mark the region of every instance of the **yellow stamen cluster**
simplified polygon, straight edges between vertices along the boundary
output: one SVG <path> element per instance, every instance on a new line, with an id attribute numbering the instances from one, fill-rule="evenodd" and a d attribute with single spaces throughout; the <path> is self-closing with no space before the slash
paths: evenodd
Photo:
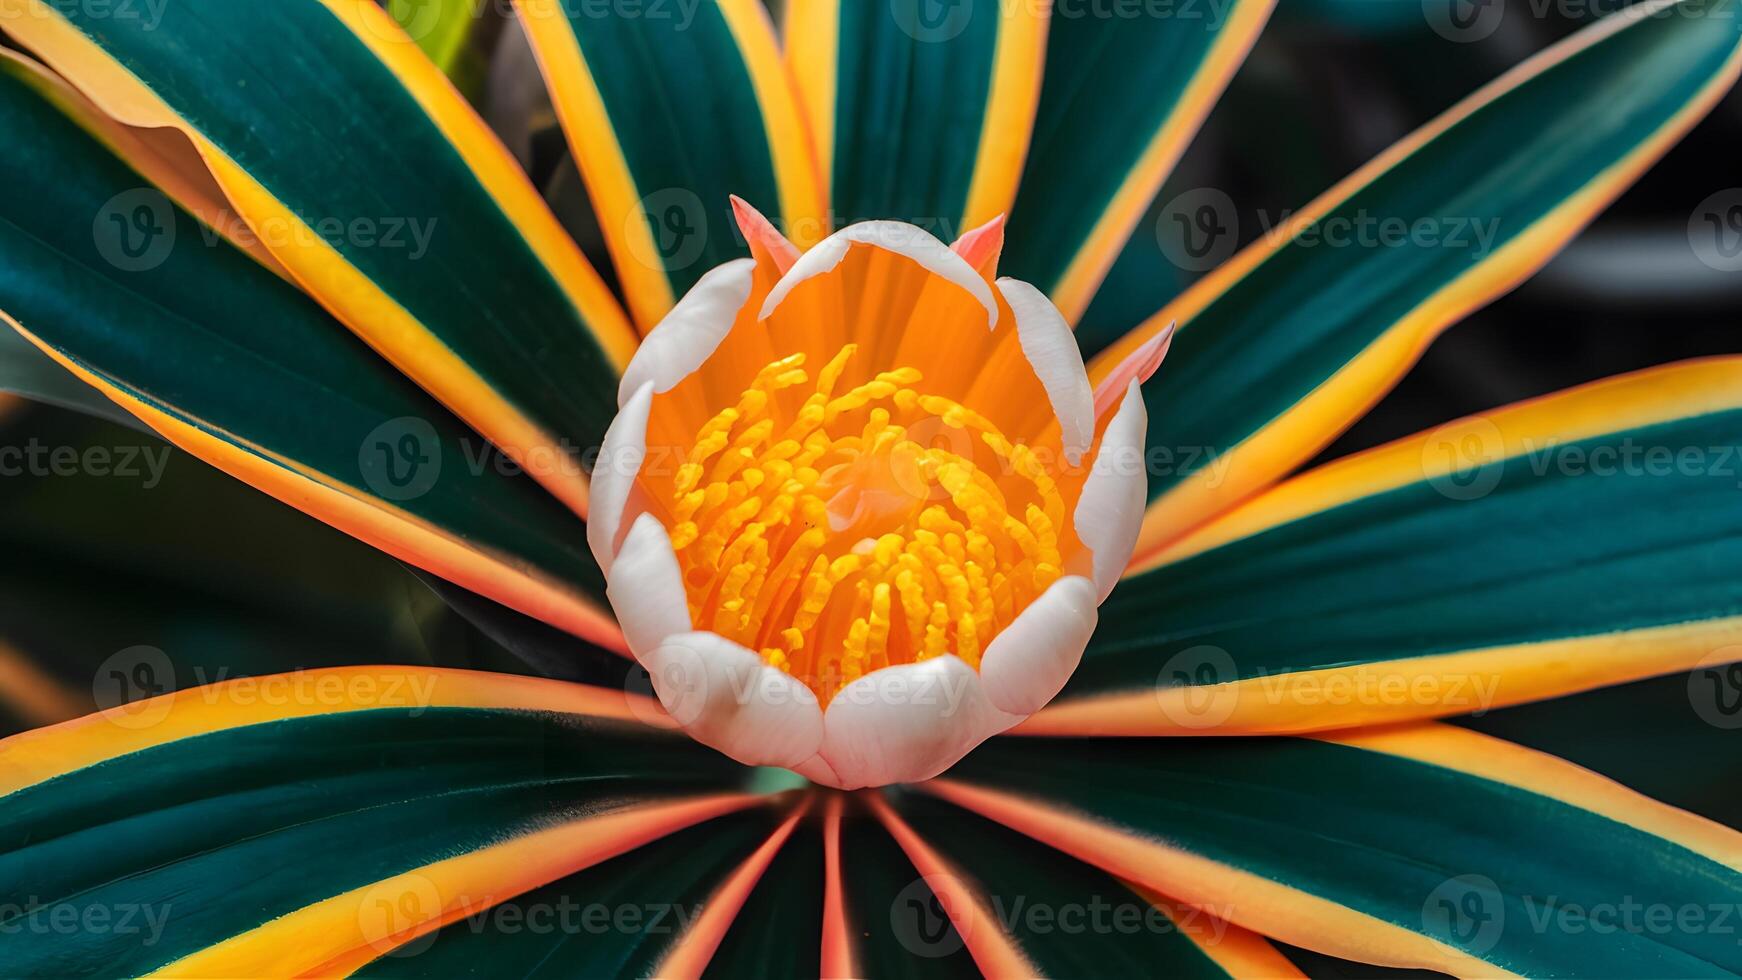
<path id="1" fill-rule="evenodd" d="M 919 392 L 920 371 L 902 366 L 835 394 L 856 346 L 847 345 L 812 378 L 800 353 L 768 363 L 738 399 L 701 426 L 672 486 L 669 528 L 682 570 L 692 621 L 762 654 L 766 661 L 804 681 L 824 699 L 869 671 L 954 653 L 974 668 L 990 639 L 1061 575 L 1060 534 L 1067 518 L 1060 490 L 1032 450 L 1010 440 L 982 415 L 945 397 Z M 974 463 L 978 443 L 1005 478 L 1001 480 Z"/>

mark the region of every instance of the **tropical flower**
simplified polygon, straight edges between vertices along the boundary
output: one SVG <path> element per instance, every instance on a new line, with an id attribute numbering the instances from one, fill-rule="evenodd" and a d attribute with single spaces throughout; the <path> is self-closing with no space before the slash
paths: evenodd
<path id="1" fill-rule="evenodd" d="M 0 118 L 20 138 L 0 162 L 0 311 L 28 346 L 0 371 L 8 390 L 125 417 L 239 480 L 427 574 L 437 595 L 537 672 L 402 663 L 397 653 L 304 670 L 257 671 L 252 639 L 230 659 L 251 674 L 183 688 L 178 650 L 120 653 L 96 672 L 124 689 L 100 711 L 0 742 L 0 952 L 8 974 L 241 976 L 370 973 L 612 975 L 1298 975 L 1331 957 L 1464 974 L 1699 976 L 1742 973 L 1731 917 L 1742 889 L 1742 839 L 1674 775 L 1579 743 L 1629 722 L 1518 706 L 1661 676 L 1705 698 L 1705 755 L 1737 710 L 1723 698 L 1742 654 L 1742 514 L 1722 452 L 1742 431 L 1742 359 L 1723 357 L 1656 368 L 1498 410 L 1302 471 L 1406 373 L 1435 335 L 1538 269 L 1713 106 L 1742 70 L 1742 31 L 1731 0 L 1648 0 L 1534 56 L 1339 184 L 1085 362 L 1072 329 L 1271 11 L 1266 0 L 1120 17 L 1052 4 L 793 1 L 778 33 L 759 3 L 514 3 L 586 186 L 614 278 L 596 270 L 450 76 L 472 15 L 369 0 L 177 0 L 152 6 L 0 0 Z M 326 651 L 293 651 L 278 669 L 331 662 Z M 1557 747 L 1595 770 L 1487 733 Z M 1403 238 L 1339 232 L 1398 225 Z"/>

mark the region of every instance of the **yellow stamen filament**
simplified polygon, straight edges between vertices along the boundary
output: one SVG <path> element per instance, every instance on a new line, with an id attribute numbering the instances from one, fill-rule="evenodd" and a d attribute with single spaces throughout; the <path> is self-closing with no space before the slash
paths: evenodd
<path id="1" fill-rule="evenodd" d="M 954 653 L 975 668 L 989 640 L 1062 574 L 1061 541 L 1066 506 L 1057 484 L 1031 448 L 1008 439 L 991 421 L 964 405 L 917 389 L 924 379 L 918 370 L 900 366 L 836 393 L 857 347 L 848 344 L 811 378 L 799 353 L 765 366 L 735 402 L 702 425 L 669 486 L 672 534 L 694 623 L 760 652 L 767 662 L 798 677 L 825 699 L 868 672 Z M 999 480 L 976 463 L 976 455 L 1010 479 Z"/>

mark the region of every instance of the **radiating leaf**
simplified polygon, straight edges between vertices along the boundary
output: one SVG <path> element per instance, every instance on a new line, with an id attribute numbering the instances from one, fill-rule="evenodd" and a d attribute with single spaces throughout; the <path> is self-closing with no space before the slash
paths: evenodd
<path id="1" fill-rule="evenodd" d="M 1728 976 L 1742 969 L 1742 954 L 1731 933 L 1710 927 L 1742 887 L 1742 834 L 1650 800 L 1560 760 L 1448 726 L 1423 726 L 1324 741 L 1280 738 L 1220 739 L 993 740 L 926 789 L 1091 863 L 1281 941 L 1383 966 L 1429 968 L 1464 976 Z"/>
<path id="2" fill-rule="evenodd" d="M 635 342 L 621 311 L 507 152 L 428 58 L 382 8 L 367 0 L 286 0 L 268 5 L 201 0 L 164 4 L 149 17 L 113 17 L 94 7 L 2 0 L 5 29 L 112 115 L 133 126 L 172 128 L 186 133 L 241 217 L 299 283 L 386 357 L 517 460 L 532 461 L 534 475 L 575 510 L 585 513 L 586 485 L 579 467 L 564 465 L 598 442 L 615 409 L 615 368 L 626 362 Z"/>
<path id="3" fill-rule="evenodd" d="M 1629 8 L 1537 55 L 1407 138 L 1197 283 L 1140 328 L 1094 359 L 1091 376 L 1103 376 L 1137 345 L 1176 320 L 1180 326 L 1164 373 L 1144 390 L 1150 411 L 1151 507 L 1138 548 L 1142 558 L 1309 460 L 1393 386 L 1440 331 L 1529 277 L 1678 140 L 1731 86 L 1742 67 L 1742 21 L 1732 0 L 1663 0 Z M 1227 222 L 1206 202 L 1213 222 Z"/>
<path id="4" fill-rule="evenodd" d="M 536 49 L 637 325 L 649 330 L 701 275 L 721 262 L 749 254 L 733 223 L 729 195 L 737 194 L 765 212 L 802 245 L 814 244 L 826 232 L 823 199 L 809 138 L 766 11 L 758 0 L 731 0 L 658 6 L 562 4 L 517 0 L 516 7 Z"/>
<path id="5" fill-rule="evenodd" d="M 0 942 L 9 973 L 237 976 L 353 968 L 449 922 L 515 897 L 689 825 L 757 804 L 740 789 L 745 770 L 677 733 L 641 724 L 659 713 L 650 703 L 637 707 L 618 693 L 505 675 L 390 668 L 359 668 L 250 679 L 189 691 L 0 742 L 0 893 L 5 902 Z M 85 916 L 134 910 L 143 932 L 107 928 L 43 932 L 59 911 Z"/>
<path id="6" fill-rule="evenodd" d="M 616 628 L 586 590 L 600 588 L 600 577 L 583 540 L 581 523 L 529 480 L 501 473 L 487 445 L 343 330 L 310 299 L 223 242 L 147 187 L 82 131 L 9 76 L 0 76 L 0 116 L 7 129 L 33 136 L 0 162 L 0 181 L 12 190 L 0 204 L 0 312 L 43 350 L 174 443 L 281 499 L 405 560 L 575 632 L 613 644 Z"/>
<path id="7" fill-rule="evenodd" d="M 432 936 L 407 944 L 372 962 L 354 975 L 363 977 L 556 976 L 591 977 L 663 976 L 666 962 L 686 944 L 703 940 L 696 927 L 710 914 L 724 911 L 719 891 L 772 840 L 783 845 L 788 814 L 784 810 L 766 807 L 727 815 L 654 842 L 457 921 Z"/>
<path id="8" fill-rule="evenodd" d="M 979 0 L 933 6 L 922 2 L 865 3 L 854 0 L 819 0 L 789 6 L 783 40 L 818 144 L 836 223 L 893 218 L 921 225 L 947 241 L 1010 210 L 1026 153 L 1041 83 L 1049 11 L 1045 5 Z"/>
<path id="9" fill-rule="evenodd" d="M 1736 506 L 1742 419 L 1742 358 L 1716 358 L 1643 371 L 1467 419 L 1320 468 L 1279 485 L 1159 556 L 1166 564 L 1126 580 L 1103 608 L 1100 628 L 1061 698 L 1029 723 L 1034 732 L 1114 734 L 1304 731 L 1470 713 L 1742 658 L 1742 594 L 1731 571 L 1742 558 L 1742 512 Z"/>
<path id="10" fill-rule="evenodd" d="M 1050 977 L 1149 976 L 1221 978 L 1260 975 L 1279 980 L 1296 974 L 1291 965 L 1261 939 L 1214 916 L 1215 909 L 1192 909 L 1165 902 L 1156 904 L 1122 880 L 971 812 L 919 794 L 891 793 L 893 805 L 918 836 L 938 850 L 949 868 L 941 876 L 963 886 L 981 912 L 975 927 L 963 930 L 964 910 L 945 906 L 970 948 L 986 942 L 991 931 L 1022 954 L 1031 974 Z"/>
<path id="11" fill-rule="evenodd" d="M 1055 11 L 1049 30 L 1042 94 L 1035 119 L 1032 143 L 1011 218 L 1002 271 L 1046 290 L 1072 322 L 1080 317 L 1137 223 L 1261 31 L 1274 5 L 1273 0 L 1233 0 L 1224 3 L 1133 6 L 1126 15 L 1076 5 Z"/>

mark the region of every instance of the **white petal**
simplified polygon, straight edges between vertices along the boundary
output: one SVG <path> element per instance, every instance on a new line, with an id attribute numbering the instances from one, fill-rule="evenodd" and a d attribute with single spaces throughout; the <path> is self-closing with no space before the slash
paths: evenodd
<path id="1" fill-rule="evenodd" d="M 650 654 L 640 658 L 665 709 L 692 737 L 745 765 L 796 767 L 818 754 L 823 738 L 823 717 L 813 691 L 786 673 L 768 665 L 748 649 L 711 632 L 690 632 L 671 637 Z"/>
<path id="2" fill-rule="evenodd" d="M 839 788 L 841 784 L 839 777 L 820 754 L 813 756 L 805 762 L 791 768 L 794 772 L 819 785 Z"/>
<path id="3" fill-rule="evenodd" d="M 1093 577 L 1101 603 L 1109 595 L 1129 561 L 1138 536 L 1147 501 L 1147 477 L 1145 459 L 1147 413 L 1138 382 L 1133 380 L 1108 427 L 1076 508 L 1074 520 L 1078 537 L 1092 552 Z"/>
<path id="4" fill-rule="evenodd" d="M 642 514 L 633 524 L 620 549 L 608 577 L 607 595 L 629 647 L 638 657 L 652 652 L 670 636 L 689 632 L 692 628 L 679 565 L 666 530 L 652 514 Z"/>
<path id="5" fill-rule="evenodd" d="M 607 430 L 591 478 L 587 538 L 596 560 L 606 575 L 610 574 L 625 511 L 646 455 L 646 434 L 653 393 L 653 382 L 644 383 L 627 401 Z"/>
<path id="6" fill-rule="evenodd" d="M 666 393 L 701 366 L 725 338 L 751 295 L 755 266 L 753 258 L 730 261 L 706 272 L 644 339 L 625 370 L 618 393 L 620 408 L 644 383 L 652 382 L 656 393 Z"/>
<path id="7" fill-rule="evenodd" d="M 990 326 L 996 326 L 999 316 L 997 302 L 988 283 L 961 256 L 923 229 L 899 221 L 867 221 L 842 229 L 805 253 L 781 279 L 769 294 L 759 314 L 760 320 L 769 317 L 799 284 L 834 270 L 846 256 L 853 244 L 872 245 L 912 260 L 928 271 L 962 287 L 987 309 Z"/>
<path id="8" fill-rule="evenodd" d="M 1021 349 L 1041 382 L 1060 424 L 1067 461 L 1075 467 L 1092 444 L 1095 420 L 1093 391 L 1072 329 L 1053 303 L 1040 291 L 1028 283 L 1009 278 L 1002 278 L 996 283 L 1015 316 Z"/>
<path id="9" fill-rule="evenodd" d="M 952 654 L 917 663 L 885 668 L 861 677 L 838 692 L 824 714 L 824 735 L 821 754 L 838 778 L 838 788 L 849 789 L 928 779 L 947 769 L 984 740 L 1020 722 L 1022 717 L 998 711 L 986 698 L 978 673 Z"/>
<path id="10" fill-rule="evenodd" d="M 1069 576 L 1059 579 L 1012 621 L 987 647 L 981 662 L 981 679 L 989 702 L 1000 710 L 1024 717 L 1037 712 L 1056 696 L 1074 672 L 1098 620 L 1096 586 L 1082 576 Z"/>

